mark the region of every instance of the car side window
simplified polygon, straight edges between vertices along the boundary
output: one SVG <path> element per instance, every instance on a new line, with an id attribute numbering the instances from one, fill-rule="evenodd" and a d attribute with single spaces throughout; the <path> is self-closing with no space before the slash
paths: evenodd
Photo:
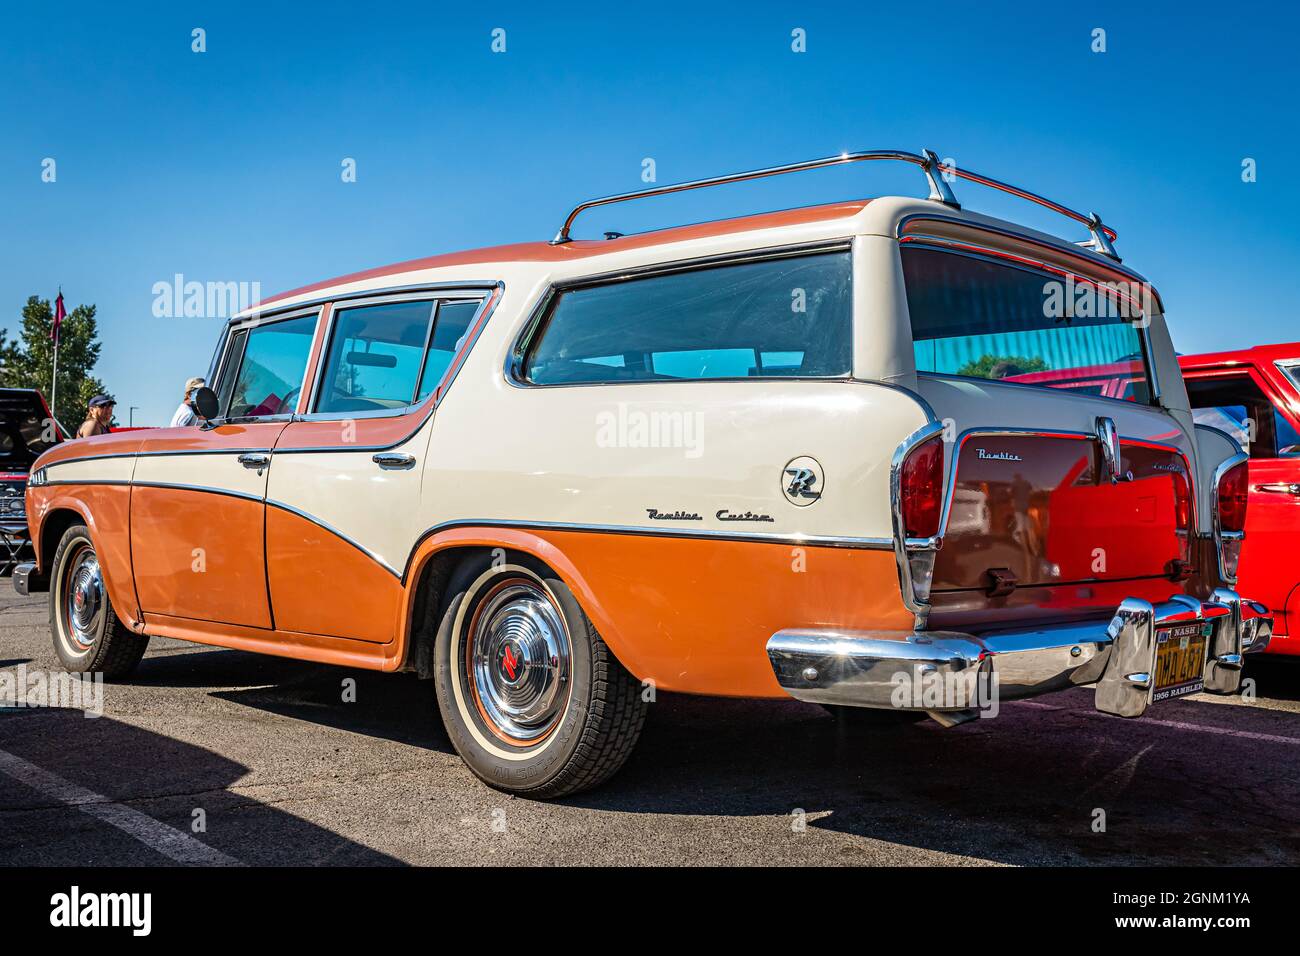
<path id="1" fill-rule="evenodd" d="M 434 329 L 421 374 L 419 388 L 415 401 L 420 403 L 437 388 L 460 347 L 481 304 L 481 300 L 453 300 L 440 302 L 437 310 Z"/>
<path id="2" fill-rule="evenodd" d="M 524 381 L 539 385 L 698 380 L 743 380 L 763 377 L 831 378 L 849 375 L 852 362 L 851 260 L 848 252 L 831 252 L 725 265 L 562 290 L 556 295 L 520 370 Z"/>
<path id="3" fill-rule="evenodd" d="M 315 410 L 320 413 L 353 413 L 401 409 L 411 404 L 416 390 L 435 305 L 434 301 L 424 300 L 367 305 L 337 310 Z"/>
<path id="4" fill-rule="evenodd" d="M 232 337 L 232 348 L 242 347 L 240 353 L 233 352 L 229 367 L 233 367 L 238 353 L 238 372 L 221 384 L 222 392 L 228 391 L 223 407 L 226 418 L 243 418 L 290 414 L 295 410 L 305 374 L 318 316 L 314 313 L 290 319 L 262 324 Z"/>
<path id="5" fill-rule="evenodd" d="M 1186 385 L 1195 423 L 1215 427 L 1233 436 L 1253 458 L 1267 458 L 1300 456 L 1300 437 L 1289 421 L 1278 411 L 1258 384 L 1248 375 L 1225 376 L 1187 379 Z"/>

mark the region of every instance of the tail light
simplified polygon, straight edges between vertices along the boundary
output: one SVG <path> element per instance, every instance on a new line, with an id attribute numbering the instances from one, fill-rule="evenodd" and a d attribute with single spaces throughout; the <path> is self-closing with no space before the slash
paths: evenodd
<path id="1" fill-rule="evenodd" d="M 1244 461 L 1229 469 L 1220 477 L 1217 490 L 1217 511 L 1220 530 L 1234 532 L 1245 531 L 1248 501 L 1248 463 Z"/>
<path id="2" fill-rule="evenodd" d="M 941 435 L 937 435 L 913 449 L 906 458 L 901 469 L 900 500 L 904 530 L 907 538 L 932 538 L 939 532 L 943 500 L 944 447 Z"/>
<path id="3" fill-rule="evenodd" d="M 1191 502 L 1190 489 L 1187 477 L 1182 471 L 1173 473 L 1175 508 L 1175 519 L 1177 529 L 1185 532 L 1191 529 Z"/>

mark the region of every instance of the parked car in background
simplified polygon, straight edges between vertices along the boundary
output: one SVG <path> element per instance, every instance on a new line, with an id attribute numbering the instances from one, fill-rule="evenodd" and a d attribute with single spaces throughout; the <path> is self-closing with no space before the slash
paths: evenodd
<path id="1" fill-rule="evenodd" d="M 1243 588 L 1275 610 L 1275 630 L 1269 653 L 1300 655 L 1300 343 L 1290 343 L 1179 357 L 1195 421 L 1230 433 L 1249 454 L 1249 508 L 1245 531 L 1250 543 L 1243 551 L 1239 573 Z"/>
<path id="2" fill-rule="evenodd" d="M 28 526 L 25 502 L 29 472 L 34 461 L 46 450 L 65 439 L 65 434 L 53 417 L 40 391 L 35 389 L 0 388 L 0 573 L 7 573 L 28 547 Z"/>
<path id="3" fill-rule="evenodd" d="M 1094 684 L 1098 710 L 1130 718 L 1183 693 L 1238 691 L 1244 654 L 1268 644 L 1270 613 L 1232 590 L 1245 506 L 1241 449 L 1223 433 L 1195 428 L 1157 294 L 1138 317 L 1049 313 L 1044 288 L 1064 279 L 1108 301 L 1112 287 L 1146 282 L 1117 258 L 1101 220 L 924 154 L 876 150 L 595 200 L 575 207 L 554 240 L 424 258 L 320 283 L 268 300 L 230 321 L 196 401 L 211 425 L 100 436 L 47 451 L 37 462 L 28 503 L 38 558 L 15 578 L 23 593 L 49 588 L 54 647 L 67 668 L 122 677 L 137 664 L 151 635 L 432 678 L 447 734 L 469 767 L 492 787 L 543 798 L 598 785 L 627 759 L 656 691 L 808 700 L 850 717 L 904 711 L 949 725 L 975 716 L 985 701 L 958 688 L 975 677 L 1003 700 Z M 572 239 L 573 220 L 588 207 L 867 159 L 909 162 L 924 170 L 931 198 L 890 197 L 817 206 L 592 241 Z M 952 175 L 1011 192 L 1087 226 L 1087 246 L 962 209 L 946 181 Z M 1112 394 L 1009 379 L 1018 373 L 1118 366 L 1125 386 Z"/>

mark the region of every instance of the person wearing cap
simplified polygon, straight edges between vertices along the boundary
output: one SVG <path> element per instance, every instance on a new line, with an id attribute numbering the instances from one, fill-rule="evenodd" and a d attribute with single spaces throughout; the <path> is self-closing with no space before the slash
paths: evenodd
<path id="1" fill-rule="evenodd" d="M 171 427 L 191 426 L 200 424 L 203 419 L 197 412 L 193 404 L 195 392 L 206 384 L 205 379 L 201 377 L 193 377 L 187 380 L 182 400 L 170 423 Z"/>
<path id="2" fill-rule="evenodd" d="M 78 430 L 77 437 L 82 438 L 105 434 L 109 433 L 115 405 L 115 399 L 108 395 L 98 394 L 89 401 L 87 417 Z"/>

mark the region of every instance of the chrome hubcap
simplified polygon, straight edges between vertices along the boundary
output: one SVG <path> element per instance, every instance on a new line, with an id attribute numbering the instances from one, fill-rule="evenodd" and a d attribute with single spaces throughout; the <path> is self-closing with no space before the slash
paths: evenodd
<path id="1" fill-rule="evenodd" d="M 560 614 L 545 592 L 534 583 L 516 579 L 497 586 L 482 602 L 471 624 L 469 668 L 476 695 L 485 717 L 501 735 L 525 742 L 539 739 L 554 727 L 567 705 L 570 651 L 568 634 Z"/>
<path id="2" fill-rule="evenodd" d="M 68 629 L 73 641 L 83 649 L 91 648 L 99 633 L 104 607 L 104 591 L 102 575 L 97 557 L 92 549 L 84 548 L 70 561 L 65 598 Z"/>

